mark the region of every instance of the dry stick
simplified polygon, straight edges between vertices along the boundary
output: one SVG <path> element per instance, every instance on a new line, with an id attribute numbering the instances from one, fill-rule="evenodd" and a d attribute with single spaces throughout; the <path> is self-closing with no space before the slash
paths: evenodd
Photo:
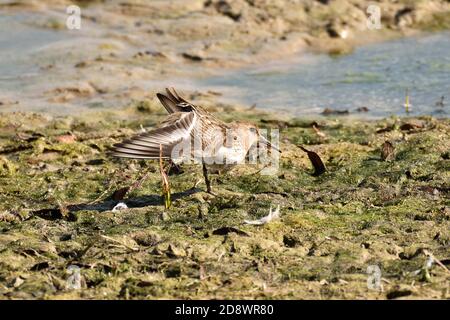
<path id="1" fill-rule="evenodd" d="M 112 186 L 112 185 L 110 182 L 106 190 L 102 193 L 94 200 L 88 203 L 90 205 L 94 204 L 100 201 L 103 197 L 105 195 L 111 190 Z"/>
<path id="2" fill-rule="evenodd" d="M 450 270 L 439 260 L 435 257 L 432 253 L 425 249 L 424 251 L 423 249 L 423 253 L 428 256 L 432 258 L 434 261 L 436 263 L 447 272 L 450 273 Z"/>
<path id="3" fill-rule="evenodd" d="M 139 248 L 132 247 L 120 241 L 113 238 L 109 237 L 105 235 L 100 235 L 100 237 L 104 239 L 109 241 L 114 242 L 121 245 L 122 246 L 132 251 L 139 251 Z"/>
<path id="4" fill-rule="evenodd" d="M 164 200 L 165 208 L 167 209 L 169 208 L 171 204 L 170 193 L 170 187 L 168 177 L 164 170 L 162 158 L 162 146 L 160 143 L 160 153 L 159 157 L 160 171 L 162 182 L 162 188 Z"/>
<path id="5" fill-rule="evenodd" d="M 259 169 L 254 173 L 247 174 L 246 176 L 254 175 L 258 174 L 268 167 L 269 167 L 269 164 L 265 164 L 261 169 Z"/>
<path id="6" fill-rule="evenodd" d="M 142 178 L 141 178 L 131 185 L 127 193 L 128 193 L 140 187 L 141 187 L 142 183 L 147 179 L 150 173 L 150 171 L 147 171 Z"/>
<path id="7" fill-rule="evenodd" d="M 148 176 L 150 173 L 150 171 L 147 171 L 144 175 L 130 186 L 124 195 L 124 196 L 134 190 L 140 187 L 144 181 L 148 178 Z M 104 195 L 108 193 L 111 190 L 113 183 L 110 183 L 107 189 L 98 197 L 94 200 L 88 203 L 89 204 L 94 204 L 100 201 Z"/>
<path id="8" fill-rule="evenodd" d="M 255 173 L 250 173 L 245 176 L 255 175 L 258 174 L 271 165 L 269 163 L 265 163 L 267 164 L 264 164 L 262 168 L 257 170 Z"/>
<path id="9" fill-rule="evenodd" d="M 407 87 L 405 94 L 405 103 L 404 105 L 406 113 L 409 113 L 410 111 L 409 96 L 409 90 Z"/>
<path id="10" fill-rule="evenodd" d="M 128 194 L 133 191 L 139 188 L 148 177 L 150 175 L 150 171 L 147 170 L 147 171 L 141 178 L 137 180 L 129 187 L 128 188 L 123 196 L 124 198 L 126 194 Z"/>

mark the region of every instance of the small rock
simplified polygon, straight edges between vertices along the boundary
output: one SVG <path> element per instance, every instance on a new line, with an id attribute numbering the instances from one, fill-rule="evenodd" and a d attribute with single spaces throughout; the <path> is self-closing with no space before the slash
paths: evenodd
<path id="1" fill-rule="evenodd" d="M 349 114 L 349 111 L 347 110 L 338 110 L 329 108 L 325 108 L 322 113 L 324 115 L 345 115 Z"/>
<path id="2" fill-rule="evenodd" d="M 182 56 L 184 58 L 190 60 L 194 62 L 199 62 L 205 59 L 199 54 L 187 53 L 183 53 Z"/>
<path id="3" fill-rule="evenodd" d="M 410 296 L 412 293 L 412 291 L 408 289 L 403 289 L 398 286 L 396 288 L 388 292 L 386 296 L 388 300 L 389 299 L 395 299 L 403 297 Z"/>
<path id="4" fill-rule="evenodd" d="M 368 112 L 369 110 L 369 108 L 368 108 L 364 106 L 365 107 L 360 107 L 355 110 L 358 112 Z"/>

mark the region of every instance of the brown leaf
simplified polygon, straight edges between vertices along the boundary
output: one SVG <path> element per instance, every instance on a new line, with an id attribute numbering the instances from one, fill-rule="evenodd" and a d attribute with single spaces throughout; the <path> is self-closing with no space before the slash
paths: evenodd
<path id="1" fill-rule="evenodd" d="M 124 187 L 122 188 L 117 190 L 113 192 L 112 198 L 113 200 L 118 201 L 123 200 L 128 191 L 129 191 L 130 187 Z"/>
<path id="2" fill-rule="evenodd" d="M 225 226 L 215 230 L 211 233 L 214 235 L 226 235 L 230 233 L 236 233 L 237 235 L 244 236 L 249 236 L 249 234 L 245 232 L 234 227 L 229 227 Z"/>
<path id="3" fill-rule="evenodd" d="M 301 146 L 299 146 L 300 149 L 307 153 L 308 156 L 315 170 L 316 171 L 312 174 L 315 176 L 318 176 L 322 174 L 326 171 L 326 168 L 319 155 L 316 153 L 312 151 L 310 151 Z"/>
<path id="4" fill-rule="evenodd" d="M 400 129 L 404 131 L 409 131 L 422 128 L 424 127 L 424 123 L 422 121 L 416 120 L 411 120 L 411 121 L 404 123 L 400 126 Z"/>
<path id="5" fill-rule="evenodd" d="M 385 141 L 381 149 L 381 158 L 385 161 L 389 161 L 394 160 L 395 147 L 393 146 L 391 142 L 387 141 Z"/>
<path id="6" fill-rule="evenodd" d="M 388 127 L 381 128 L 376 130 L 376 133 L 380 133 L 389 132 L 393 130 L 394 130 L 394 126 L 386 126 Z"/>
<path id="7" fill-rule="evenodd" d="M 408 123 L 404 123 L 406 124 L 402 124 L 400 127 L 401 130 L 407 131 L 412 130 L 416 128 L 418 128 L 412 124 Z"/>
<path id="8" fill-rule="evenodd" d="M 170 176 L 175 175 L 179 175 L 183 173 L 184 173 L 184 171 L 181 166 L 182 165 L 179 165 L 170 160 L 169 167 L 167 171 L 167 174 Z"/>

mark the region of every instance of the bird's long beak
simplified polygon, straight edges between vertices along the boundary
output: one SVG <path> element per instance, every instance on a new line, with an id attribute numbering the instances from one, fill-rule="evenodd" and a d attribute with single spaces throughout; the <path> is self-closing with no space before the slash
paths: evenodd
<path id="1" fill-rule="evenodd" d="M 259 142 L 264 145 L 266 145 L 268 149 L 275 150 L 281 153 L 281 149 L 280 151 L 277 147 L 274 147 L 264 136 L 260 135 L 259 136 Z"/>

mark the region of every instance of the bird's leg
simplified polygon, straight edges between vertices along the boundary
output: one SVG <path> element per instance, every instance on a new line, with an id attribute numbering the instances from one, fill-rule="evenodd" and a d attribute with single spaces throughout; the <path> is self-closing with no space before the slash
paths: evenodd
<path id="1" fill-rule="evenodd" d="M 205 182 L 207 189 L 207 193 L 214 194 L 211 189 L 211 187 L 210 180 L 209 180 L 207 168 L 205 163 L 202 163 L 203 167 L 203 174 L 205 181 Z"/>

